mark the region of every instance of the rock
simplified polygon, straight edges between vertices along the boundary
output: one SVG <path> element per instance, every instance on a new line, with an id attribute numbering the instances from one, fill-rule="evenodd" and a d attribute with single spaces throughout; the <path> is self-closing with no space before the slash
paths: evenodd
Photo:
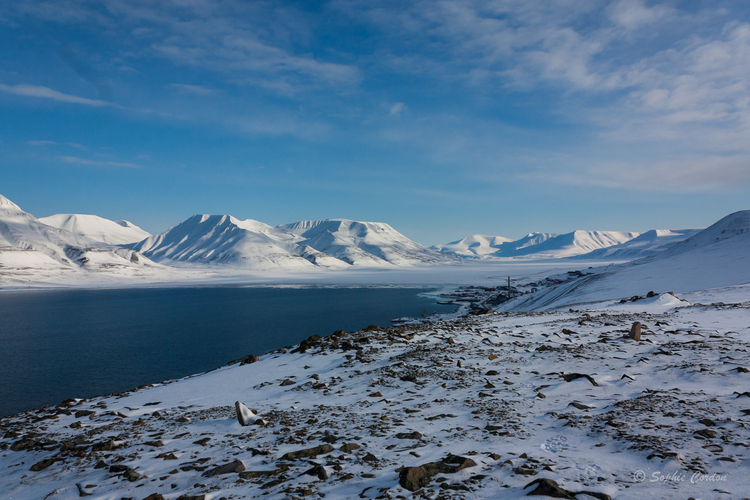
<path id="1" fill-rule="evenodd" d="M 646 296 L 647 298 L 651 298 L 654 297 L 658 295 L 657 293 L 653 291 L 649 291 Z"/>
<path id="2" fill-rule="evenodd" d="M 632 340 L 640 341 L 641 339 L 641 323 L 639 322 L 634 322 L 632 326 L 630 331 L 629 338 L 634 339 Z"/>
<path id="3" fill-rule="evenodd" d="M 255 471 L 245 471 L 239 473 L 239 477 L 243 479 L 253 479 L 265 477 L 270 477 L 279 475 L 287 471 L 290 468 L 287 466 L 282 466 L 278 468 L 273 470 Z"/>
<path id="4" fill-rule="evenodd" d="M 422 436 L 419 432 L 415 431 L 408 433 L 403 432 L 401 433 L 397 433 L 395 437 L 399 439 L 405 439 L 422 440 Z"/>
<path id="5" fill-rule="evenodd" d="M 156 447 L 161 447 L 163 446 L 163 442 L 160 440 L 156 440 L 158 441 L 150 441 L 144 442 L 144 444 L 149 446 Z"/>
<path id="6" fill-rule="evenodd" d="M 415 491 L 427 485 L 432 477 L 437 474 L 443 473 L 445 474 L 454 473 L 469 467 L 473 467 L 477 465 L 472 459 L 454 455 L 449 455 L 441 461 L 428 463 L 417 467 L 406 467 L 402 468 L 399 474 L 399 484 L 406 489 L 410 491 Z"/>
<path id="7" fill-rule="evenodd" d="M 256 414 L 242 403 L 236 400 L 235 405 L 236 416 L 241 426 L 248 426 L 252 424 L 255 420 Z"/>
<path id="8" fill-rule="evenodd" d="M 290 379 L 286 379 L 280 383 L 280 386 L 287 386 L 294 385 L 297 383 Z"/>
<path id="9" fill-rule="evenodd" d="M 305 475 L 313 476 L 317 476 L 321 480 L 328 480 L 328 475 L 324 466 L 317 465 L 304 472 Z"/>
<path id="10" fill-rule="evenodd" d="M 74 417 L 77 419 L 87 416 L 90 416 L 95 415 L 95 412 L 90 410 L 79 410 L 74 413 Z"/>
<path id="11" fill-rule="evenodd" d="M 82 428 L 82 424 L 80 421 L 76 421 L 76 422 L 71 423 L 69 427 L 74 429 L 78 429 Z"/>
<path id="12" fill-rule="evenodd" d="M 56 462 L 57 460 L 53 458 L 49 458 L 51 459 L 45 459 L 31 466 L 29 470 L 35 472 L 43 470 L 47 468 Z"/>
<path id="13" fill-rule="evenodd" d="M 693 434 L 709 439 L 715 438 L 717 436 L 717 432 L 715 430 L 707 429 L 703 429 L 698 431 L 697 431 Z"/>
<path id="14" fill-rule="evenodd" d="M 240 360 L 240 366 L 248 364 L 251 364 L 259 361 L 259 356 L 254 354 L 253 354 L 246 356 Z"/>
<path id="15" fill-rule="evenodd" d="M 205 495 L 181 495 L 181 496 L 176 499 L 178 500 L 205 500 Z"/>
<path id="16" fill-rule="evenodd" d="M 164 500 L 164 498 L 161 494 L 157 493 L 152 493 L 152 494 L 144 498 L 143 500 Z"/>
<path id="17" fill-rule="evenodd" d="M 123 473 L 123 477 L 125 477 L 128 481 L 133 482 L 134 482 L 141 478 L 141 474 L 137 473 L 134 469 L 129 468 Z"/>
<path id="18" fill-rule="evenodd" d="M 562 498 L 571 500 L 575 500 L 575 496 L 570 492 L 561 488 L 555 481 L 545 478 L 538 478 L 526 485 L 524 489 L 528 488 L 534 485 L 537 485 L 535 489 L 529 492 L 526 496 L 546 496 L 556 498 Z"/>
<path id="19" fill-rule="evenodd" d="M 91 496 L 92 494 L 85 491 L 84 489 L 80 483 L 76 483 L 76 487 L 77 487 L 79 493 L 79 497 Z"/>
<path id="20" fill-rule="evenodd" d="M 451 345 L 455 344 L 455 340 L 451 337 L 449 337 L 446 342 L 447 344 L 451 344 Z"/>
<path id="21" fill-rule="evenodd" d="M 94 469 L 98 469 L 110 467 L 104 461 L 100 460 L 99 460 L 94 467 Z"/>
<path id="22" fill-rule="evenodd" d="M 238 460 L 235 460 L 227 464 L 221 465 L 203 472 L 202 477 L 212 477 L 232 473 L 239 473 L 244 471 L 245 467 L 242 461 Z"/>
<path id="23" fill-rule="evenodd" d="M 699 422 L 707 427 L 711 427 L 716 426 L 716 423 L 712 420 L 708 418 L 704 418 L 704 419 L 699 420 Z"/>
<path id="24" fill-rule="evenodd" d="M 92 446 L 92 451 L 114 451 L 117 447 L 114 440 L 110 440 L 108 441 L 104 441 L 96 443 Z"/>
<path id="25" fill-rule="evenodd" d="M 378 391 L 377 391 L 368 395 L 368 397 L 383 397 L 382 393 Z"/>
<path id="26" fill-rule="evenodd" d="M 499 356 L 492 354 L 491 354 L 488 358 L 488 360 L 492 361 L 499 358 L 497 357 Z"/>
<path id="27" fill-rule="evenodd" d="M 203 438 L 192 443 L 199 445 L 204 446 L 209 442 L 211 438 L 210 437 L 207 437 Z"/>
<path id="28" fill-rule="evenodd" d="M 344 443 L 338 450 L 346 453 L 350 453 L 362 447 L 361 446 L 361 445 L 354 443 Z"/>
<path id="29" fill-rule="evenodd" d="M 313 448 L 305 449 L 294 452 L 290 452 L 285 454 L 281 457 L 281 460 L 289 460 L 287 461 L 297 460 L 303 458 L 313 458 L 320 454 L 324 454 L 329 453 L 335 449 L 329 444 L 325 444 Z"/>
<path id="30" fill-rule="evenodd" d="M 569 374 L 565 374 L 561 375 L 566 382 L 570 382 L 579 378 L 585 378 L 590 381 L 593 385 L 597 387 L 599 386 L 594 379 L 590 376 L 585 374 L 575 373 L 571 373 Z"/>
<path id="31" fill-rule="evenodd" d="M 570 402 L 568 406 L 573 406 L 578 409 L 583 410 L 588 410 L 593 408 L 593 407 L 582 404 L 576 401 Z"/>
<path id="32" fill-rule="evenodd" d="M 489 376 L 494 376 L 498 375 L 498 371 L 494 370 L 490 370 L 484 375 Z"/>

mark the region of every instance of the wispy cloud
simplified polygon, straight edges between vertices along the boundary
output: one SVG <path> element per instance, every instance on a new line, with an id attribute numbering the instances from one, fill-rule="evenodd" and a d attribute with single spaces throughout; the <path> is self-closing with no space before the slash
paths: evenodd
<path id="1" fill-rule="evenodd" d="M 26 143 L 32 146 L 55 146 L 62 145 L 72 147 L 83 150 L 89 149 L 84 146 L 80 144 L 68 142 L 62 143 L 46 140 L 30 140 L 26 142 Z"/>
<path id="2" fill-rule="evenodd" d="M 90 166 L 114 167 L 135 168 L 142 168 L 142 166 L 137 164 L 123 162 L 107 161 L 102 161 L 90 160 L 77 157 L 61 156 L 59 159 L 66 163 L 76 164 Z"/>
<path id="3" fill-rule="evenodd" d="M 4 84 L 0 84 L 0 91 L 7 93 L 22 96 L 49 99 L 62 102 L 98 107 L 111 106 L 112 103 L 100 100 L 89 99 L 67 94 L 42 86 L 21 84 L 12 86 Z"/>
<path id="4" fill-rule="evenodd" d="M 219 92 L 215 89 L 200 85 L 186 84 L 173 83 L 168 85 L 168 87 L 176 90 L 179 92 L 187 94 L 192 94 L 202 96 L 208 96 Z"/>

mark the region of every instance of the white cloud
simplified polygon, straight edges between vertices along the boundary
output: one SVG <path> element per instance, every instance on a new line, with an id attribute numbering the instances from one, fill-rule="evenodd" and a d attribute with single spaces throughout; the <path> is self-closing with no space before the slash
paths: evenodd
<path id="1" fill-rule="evenodd" d="M 76 157 L 63 156 L 59 159 L 66 163 L 76 164 L 90 166 L 120 167 L 131 168 L 142 168 L 142 166 L 136 164 L 123 162 L 105 161 L 101 161 L 89 160 Z"/>
<path id="2" fill-rule="evenodd" d="M 200 85 L 184 84 L 173 83 L 168 86 L 178 91 L 183 93 L 199 95 L 204 96 L 215 94 L 217 90 Z"/>
<path id="3" fill-rule="evenodd" d="M 406 106 L 403 102 L 396 102 L 390 109 L 390 116 L 399 115 L 405 110 Z"/>
<path id="4" fill-rule="evenodd" d="M 97 107 L 110 106 L 113 104 L 105 101 L 89 99 L 62 93 L 44 86 L 29 85 L 23 84 L 11 86 L 0 83 L 0 91 L 20 96 L 41 98 L 50 99 L 62 102 L 87 105 Z"/>

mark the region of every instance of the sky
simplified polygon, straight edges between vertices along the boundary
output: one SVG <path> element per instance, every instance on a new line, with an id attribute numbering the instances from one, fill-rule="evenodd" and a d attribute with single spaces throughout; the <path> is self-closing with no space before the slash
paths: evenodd
<path id="1" fill-rule="evenodd" d="M 705 227 L 731 212 L 750 209 L 750 4 L 742 1 L 540 0 L 335 0 L 327 2 L 208 0 L 20 0 L 0 3 L 0 193 L 37 217 L 60 213 L 90 213 L 115 220 L 124 218 L 156 234 L 197 213 L 228 214 L 274 225 L 310 219 L 344 218 L 388 223 L 408 237 L 426 245 L 446 243 L 474 233 L 519 238 L 531 231 L 563 233 L 579 229 L 636 231 Z"/>

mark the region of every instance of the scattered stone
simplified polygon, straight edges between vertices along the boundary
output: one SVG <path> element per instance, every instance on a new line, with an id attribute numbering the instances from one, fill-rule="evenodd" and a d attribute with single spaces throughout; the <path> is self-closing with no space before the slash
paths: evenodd
<path id="1" fill-rule="evenodd" d="M 287 453 L 282 456 L 280 460 L 285 460 L 290 461 L 297 460 L 303 458 L 313 458 L 317 456 L 317 455 L 329 453 L 335 449 L 329 444 L 324 444 L 313 448 L 305 449 Z"/>
<path id="2" fill-rule="evenodd" d="M 579 378 L 585 378 L 591 382 L 591 384 L 597 387 L 599 386 L 597 382 L 590 376 L 586 374 L 574 373 L 570 373 L 568 374 L 563 374 L 562 377 L 566 382 L 570 382 Z"/>
<path id="3" fill-rule="evenodd" d="M 362 447 L 361 446 L 361 445 L 354 443 L 344 443 L 338 450 L 346 453 L 350 453 Z"/>
<path id="4" fill-rule="evenodd" d="M 454 473 L 469 467 L 473 467 L 477 465 L 472 459 L 454 455 L 449 455 L 441 461 L 428 463 L 421 466 L 413 467 L 403 467 L 399 473 L 399 484 L 406 489 L 410 491 L 415 491 L 429 484 L 431 478 L 437 474 L 445 474 Z"/>
<path id="5" fill-rule="evenodd" d="M 287 386 L 294 385 L 297 383 L 290 379 L 286 379 L 280 383 L 280 386 Z"/>
<path id="6" fill-rule="evenodd" d="M 156 440 L 158 441 L 150 441 L 144 442 L 144 444 L 149 446 L 156 447 L 161 447 L 164 445 L 162 441 L 160 440 Z"/>
<path id="7" fill-rule="evenodd" d="M 152 493 L 152 494 L 144 498 L 143 500 L 164 500 L 164 498 L 161 494 L 157 493 Z"/>
<path id="8" fill-rule="evenodd" d="M 49 458 L 51 459 L 45 459 L 31 466 L 29 470 L 35 472 L 43 470 L 47 468 L 56 462 L 57 460 L 53 458 Z"/>
<path id="9" fill-rule="evenodd" d="M 634 339 L 632 340 L 640 341 L 641 339 L 641 323 L 639 322 L 634 322 L 632 326 L 630 331 L 629 338 Z"/>
<path id="10" fill-rule="evenodd" d="M 79 497 L 91 496 L 92 494 L 85 491 L 84 489 L 80 483 L 76 483 L 76 487 L 77 487 L 79 493 Z"/>
<path id="11" fill-rule="evenodd" d="M 395 437 L 399 439 L 406 439 L 421 440 L 424 438 L 423 437 L 420 432 L 415 431 L 408 433 L 404 432 L 400 433 L 397 433 Z"/>
<path id="12" fill-rule="evenodd" d="M 206 437 L 193 442 L 193 444 L 204 446 L 209 442 L 211 438 L 210 437 Z"/>
<path id="13" fill-rule="evenodd" d="M 570 402 L 568 406 L 573 406 L 578 409 L 583 410 L 588 410 L 593 408 L 592 406 L 588 406 L 580 403 L 576 401 Z"/>
<path id="14" fill-rule="evenodd" d="M 526 496 L 546 496 L 556 498 L 562 498 L 572 500 L 576 500 L 576 495 L 587 495 L 595 498 L 599 500 L 611 500 L 610 496 L 603 493 L 587 491 L 583 491 L 575 493 L 562 488 L 553 480 L 546 478 L 539 478 L 525 485 L 524 490 L 536 484 L 536 488 L 529 492 Z"/>
<path id="15" fill-rule="evenodd" d="M 328 475 L 324 466 L 317 465 L 304 472 L 305 475 L 313 476 L 317 476 L 321 480 L 328 480 Z"/>
<path id="16" fill-rule="evenodd" d="M 227 464 L 221 465 L 203 472 L 202 477 L 212 477 L 232 473 L 239 473 L 244 471 L 245 467 L 242 461 L 238 460 L 235 460 Z"/>
<path id="17" fill-rule="evenodd" d="M 702 418 L 704 419 L 699 420 L 699 422 L 707 427 L 711 427 L 716 426 L 716 423 L 712 420 L 708 418 Z"/>
<path id="18" fill-rule="evenodd" d="M 368 397 L 383 397 L 382 393 L 378 391 L 376 392 L 374 392 L 368 395 Z"/>
<path id="19" fill-rule="evenodd" d="M 241 426 L 248 426 L 254 422 L 256 414 L 241 402 L 237 401 L 235 403 L 235 410 L 238 421 Z"/>
<path id="20" fill-rule="evenodd" d="M 694 434 L 702 437 L 707 439 L 711 439 L 716 437 L 718 433 L 714 430 L 708 429 L 702 429 L 700 430 L 695 432 Z"/>
<path id="21" fill-rule="evenodd" d="M 254 354 L 252 354 L 246 356 L 240 360 L 240 366 L 248 364 L 251 364 L 259 361 L 259 356 Z"/>

